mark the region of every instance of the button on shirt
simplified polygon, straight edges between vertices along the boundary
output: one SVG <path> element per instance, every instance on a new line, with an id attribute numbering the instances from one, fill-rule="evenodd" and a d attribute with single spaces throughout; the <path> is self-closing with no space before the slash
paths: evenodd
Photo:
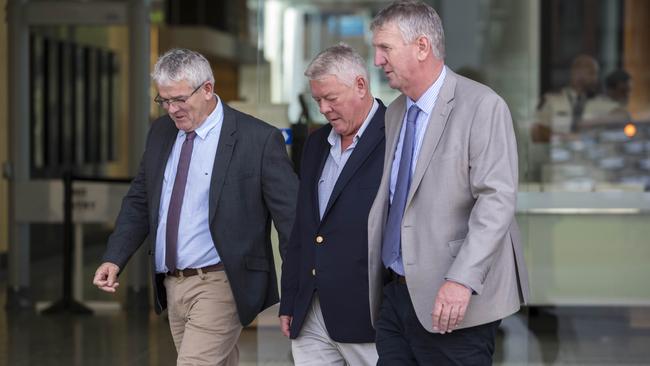
<path id="1" fill-rule="evenodd" d="M 406 111 L 415 103 L 421 110 L 416 121 L 415 142 L 413 157 L 413 163 L 411 167 L 411 176 L 415 172 L 420 151 L 422 146 L 423 140 L 431 115 L 433 109 L 446 75 L 446 66 L 444 66 L 440 75 L 437 79 L 416 102 L 407 96 Z M 397 146 L 395 151 L 391 169 L 389 194 L 391 204 L 394 195 L 402 152 L 406 123 L 406 112 L 403 118 L 402 125 Z M 400 253 L 398 260 L 388 267 L 400 275 L 405 275 L 402 257 Z"/>
<path id="2" fill-rule="evenodd" d="M 341 151 L 341 136 L 332 129 L 328 137 L 328 141 L 331 146 L 330 151 L 319 180 L 318 186 L 319 208 L 320 218 L 322 219 L 334 187 L 339 176 L 358 142 L 371 120 L 379 106 L 377 100 L 373 100 L 373 104 L 366 118 L 353 138 L 353 142 L 349 145 L 345 151 Z"/>
<path id="3" fill-rule="evenodd" d="M 223 107 L 216 94 L 217 106 L 200 126 L 195 131 L 197 135 L 194 142 L 185 191 L 180 217 L 178 239 L 178 259 L 177 264 L 179 269 L 192 268 L 199 268 L 219 263 L 220 258 L 215 248 L 209 229 L 209 195 L 212 171 L 219 138 L 223 122 Z M 171 153 L 166 164 L 158 217 L 159 223 L 157 229 L 155 255 L 156 272 L 164 273 L 169 270 L 165 264 L 166 232 L 167 214 L 182 145 L 186 136 L 186 131 L 179 130 Z"/>

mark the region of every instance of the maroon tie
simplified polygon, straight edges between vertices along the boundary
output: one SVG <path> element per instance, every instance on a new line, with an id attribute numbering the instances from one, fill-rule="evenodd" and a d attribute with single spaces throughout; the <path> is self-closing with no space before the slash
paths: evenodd
<path id="1" fill-rule="evenodd" d="M 190 162 L 192 154 L 193 142 L 197 132 L 192 131 L 186 134 L 186 138 L 182 146 L 179 160 L 168 210 L 166 229 L 166 264 L 168 272 L 176 269 L 177 259 L 177 248 L 179 225 L 180 216 L 185 190 Z"/>

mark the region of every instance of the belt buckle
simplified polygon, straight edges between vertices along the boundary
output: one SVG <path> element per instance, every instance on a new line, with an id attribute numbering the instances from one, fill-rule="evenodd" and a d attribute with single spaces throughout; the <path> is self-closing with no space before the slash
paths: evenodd
<path id="1" fill-rule="evenodd" d="M 184 276 L 183 271 L 178 269 L 174 269 L 173 271 L 169 271 L 168 274 L 169 275 L 178 278 L 183 278 Z"/>

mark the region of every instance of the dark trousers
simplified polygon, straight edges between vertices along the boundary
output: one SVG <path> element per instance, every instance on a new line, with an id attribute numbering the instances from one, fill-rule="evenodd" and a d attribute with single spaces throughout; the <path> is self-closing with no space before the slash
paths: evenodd
<path id="1" fill-rule="evenodd" d="M 406 284 L 392 281 L 384 287 L 383 300 L 378 321 L 376 323 L 376 345 L 379 355 L 378 366 L 429 365 L 487 366 L 492 365 L 492 358 L 495 348 L 495 337 L 500 320 L 479 326 L 457 330 L 447 334 L 430 333 L 422 326 L 417 317 L 410 299 Z"/>

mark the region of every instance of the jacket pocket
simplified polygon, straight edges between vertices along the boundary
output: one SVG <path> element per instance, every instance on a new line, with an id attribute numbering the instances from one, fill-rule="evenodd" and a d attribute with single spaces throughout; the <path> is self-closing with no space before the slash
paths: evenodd
<path id="1" fill-rule="evenodd" d="M 269 272 L 270 268 L 268 260 L 264 257 L 249 256 L 245 256 L 245 266 L 248 270 L 259 271 L 264 271 Z"/>
<path id="2" fill-rule="evenodd" d="M 465 238 L 461 239 L 460 239 L 448 242 L 448 246 L 451 257 L 455 258 L 457 255 L 465 240 Z"/>

